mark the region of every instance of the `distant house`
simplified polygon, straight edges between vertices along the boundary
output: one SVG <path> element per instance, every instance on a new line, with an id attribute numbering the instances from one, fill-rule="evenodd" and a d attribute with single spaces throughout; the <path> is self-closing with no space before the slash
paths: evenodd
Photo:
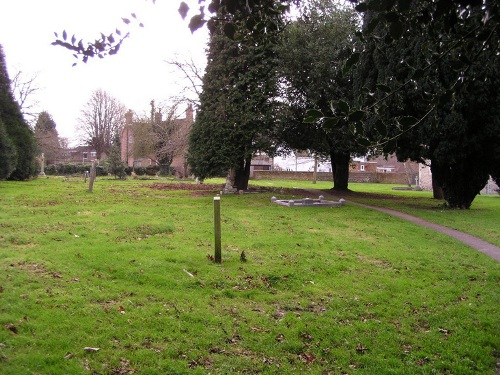
<path id="1" fill-rule="evenodd" d="M 145 167 L 151 165 L 157 165 L 156 155 L 152 153 L 137 156 L 134 152 L 134 142 L 139 135 L 139 128 L 143 123 L 133 121 L 133 113 L 129 110 L 125 116 L 125 125 L 121 133 L 121 159 L 130 167 Z M 188 173 L 187 164 L 185 158 L 187 151 L 189 133 L 194 120 L 194 115 L 192 105 L 188 105 L 184 118 L 175 118 L 170 125 L 175 127 L 172 137 L 176 137 L 177 145 L 172 162 L 170 166 L 174 171 L 177 176 L 185 177 Z M 154 121 L 155 125 L 163 125 L 167 126 L 167 121 L 162 120 L 162 114 L 158 112 L 154 114 Z"/>
<path id="2" fill-rule="evenodd" d="M 79 147 L 70 148 L 63 151 L 61 157 L 58 161 L 60 163 L 76 163 L 89 164 L 96 160 L 97 160 L 96 155 L 96 151 L 92 147 L 88 146 L 77 146 Z M 103 154 L 102 159 L 106 156 Z"/>
<path id="3" fill-rule="evenodd" d="M 268 155 L 264 154 L 256 154 L 258 155 L 254 155 L 251 161 L 250 170 L 250 177 L 254 177 L 254 171 L 270 171 L 272 168 L 273 164 L 273 160 Z"/>
<path id="4" fill-rule="evenodd" d="M 314 171 L 315 159 L 313 155 L 308 152 L 304 151 L 295 151 L 290 153 L 279 156 L 273 157 L 273 165 L 272 169 L 282 171 L 306 172 L 310 172 Z M 332 170 L 330 162 L 318 161 L 317 172 L 331 172 Z"/>

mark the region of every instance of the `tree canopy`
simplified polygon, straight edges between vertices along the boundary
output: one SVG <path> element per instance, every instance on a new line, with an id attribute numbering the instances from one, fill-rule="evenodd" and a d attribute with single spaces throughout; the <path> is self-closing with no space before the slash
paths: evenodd
<path id="1" fill-rule="evenodd" d="M 276 76 L 276 56 L 273 43 L 246 43 L 229 39 L 220 27 L 211 32 L 206 73 L 203 79 L 203 89 L 200 99 L 200 108 L 191 133 L 188 160 L 192 172 L 201 179 L 213 176 L 225 175 L 232 168 L 235 172 L 235 184 L 239 190 L 247 189 L 251 158 L 257 151 L 271 151 L 273 145 L 271 134 L 275 118 Z"/>
<path id="2" fill-rule="evenodd" d="M 365 14 L 364 25 L 372 34 L 382 38 L 366 38 L 360 61 L 356 69 L 356 85 L 362 104 L 370 115 L 366 117 L 361 131 L 373 142 L 374 148 L 386 153 L 395 152 L 400 160 L 412 160 L 424 163 L 430 161 L 435 188 L 442 189 L 444 197 L 451 208 L 469 208 L 474 198 L 486 183 L 489 175 L 494 175 L 498 160 L 500 103 L 496 88 L 498 84 L 499 75 L 498 38 L 490 32 L 488 39 L 480 43 L 472 41 L 466 47 L 452 38 L 460 28 L 465 39 L 468 33 L 481 28 L 486 21 L 478 17 L 484 14 L 481 8 L 471 8 L 464 15 L 468 20 L 455 25 L 453 30 L 449 30 L 448 17 L 436 19 L 431 29 L 441 29 L 443 34 L 423 34 L 421 28 L 410 22 L 404 30 L 405 38 L 395 38 L 392 31 L 379 22 L 380 15 L 369 7 Z M 409 9 L 418 13 L 422 11 L 420 2 L 413 2 Z M 496 49 L 490 44 L 496 40 Z"/>
<path id="3" fill-rule="evenodd" d="M 36 148 L 33 133 L 24 119 L 19 106 L 15 100 L 11 88 L 11 84 L 7 70 L 5 57 L 2 46 L 0 44 L 0 130 L 2 141 L 0 141 L 0 163 L 2 164 L 0 178 L 4 179 L 25 180 L 35 175 L 37 167 L 35 162 Z"/>
<path id="4" fill-rule="evenodd" d="M 39 154 L 43 152 L 47 164 L 54 163 L 60 154 L 61 146 L 58 133 L 56 128 L 56 124 L 49 113 L 46 111 L 42 111 L 38 116 L 34 129 L 34 132 Z"/>
<path id="5" fill-rule="evenodd" d="M 353 104 L 354 96 L 352 90 L 352 74 L 343 74 L 342 67 L 349 56 L 355 42 L 355 34 L 357 30 L 357 17 L 352 8 L 339 6 L 335 1 L 325 0 L 310 1 L 307 7 L 301 9 L 301 16 L 295 21 L 288 25 L 282 35 L 279 49 L 282 95 L 289 108 L 281 113 L 285 114 L 280 127 L 280 138 L 290 147 L 296 149 L 308 149 L 316 154 L 330 157 L 333 171 L 334 189 L 345 190 L 348 186 L 348 178 L 351 155 L 364 155 L 366 148 L 357 143 L 356 136 L 348 130 L 352 121 L 344 121 L 335 123 L 323 122 L 305 124 L 307 110 L 315 109 L 327 114 L 331 109 L 331 102 L 341 100 Z"/>

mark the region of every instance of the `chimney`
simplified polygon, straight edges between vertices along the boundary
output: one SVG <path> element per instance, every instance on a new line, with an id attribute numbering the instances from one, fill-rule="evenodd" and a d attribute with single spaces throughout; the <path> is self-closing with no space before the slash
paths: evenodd
<path id="1" fill-rule="evenodd" d="M 155 113 L 155 124 L 160 124 L 162 120 L 162 116 L 161 111 L 160 113 L 159 111 Z"/>
<path id="2" fill-rule="evenodd" d="M 132 124 L 133 114 L 131 110 L 129 108 L 129 110 L 125 115 L 125 123 L 126 125 L 130 125 Z"/>
<path id="3" fill-rule="evenodd" d="M 188 104 L 186 111 L 186 120 L 190 123 L 194 122 L 193 121 L 193 109 L 192 104 Z"/>

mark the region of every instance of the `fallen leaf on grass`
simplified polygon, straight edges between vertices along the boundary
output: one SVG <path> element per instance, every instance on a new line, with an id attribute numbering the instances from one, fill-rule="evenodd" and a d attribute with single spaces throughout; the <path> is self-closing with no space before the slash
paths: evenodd
<path id="1" fill-rule="evenodd" d="M 89 352 L 98 352 L 100 349 L 101 348 L 91 347 L 84 347 L 83 350 Z"/>
<path id="2" fill-rule="evenodd" d="M 4 328 L 9 330 L 15 334 L 19 333 L 18 332 L 17 327 L 13 324 L 9 323 L 4 326 Z"/>
<path id="3" fill-rule="evenodd" d="M 356 351 L 359 352 L 363 353 L 363 352 L 368 350 L 369 349 L 361 344 L 360 344 L 356 346 Z"/>
<path id="4" fill-rule="evenodd" d="M 445 335 L 449 335 L 451 332 L 450 330 L 443 328 L 439 328 L 439 332 L 445 334 Z"/>
<path id="5" fill-rule="evenodd" d="M 72 353 L 68 352 L 67 352 L 64 357 L 66 359 L 70 359 L 74 357 L 74 355 Z"/>
<path id="6" fill-rule="evenodd" d="M 313 354 L 303 353 L 301 354 L 299 354 L 298 357 L 301 361 L 305 363 L 309 363 L 314 362 L 316 358 Z"/>

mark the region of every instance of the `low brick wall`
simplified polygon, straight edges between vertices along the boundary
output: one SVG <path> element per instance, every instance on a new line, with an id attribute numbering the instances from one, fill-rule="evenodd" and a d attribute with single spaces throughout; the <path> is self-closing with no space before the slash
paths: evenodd
<path id="1" fill-rule="evenodd" d="M 351 172 L 349 175 L 349 182 L 367 182 L 376 183 L 399 184 L 408 185 L 408 176 L 404 173 L 387 173 L 365 172 Z M 302 180 L 311 181 L 313 178 L 313 172 L 276 171 L 254 171 L 252 179 L 259 180 L 275 179 L 296 180 Z M 317 181 L 333 181 L 332 172 L 317 172 Z M 417 174 L 413 174 L 411 177 L 412 184 L 414 185 Z"/>

